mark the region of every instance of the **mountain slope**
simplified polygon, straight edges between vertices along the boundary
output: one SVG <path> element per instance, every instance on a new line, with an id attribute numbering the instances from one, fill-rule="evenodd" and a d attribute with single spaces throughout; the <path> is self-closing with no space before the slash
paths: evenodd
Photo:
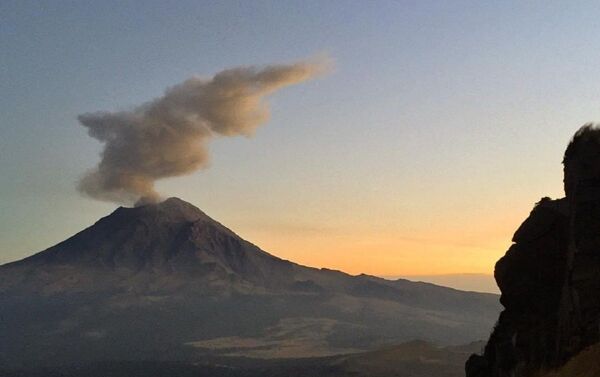
<path id="1" fill-rule="evenodd" d="M 305 267 L 273 256 L 246 241 L 190 204 L 174 197 L 159 204 L 119 209 L 73 237 L 33 256 L 0 267 L 0 363 L 13 365 L 36 362 L 40 364 L 103 360 L 192 360 L 205 354 L 271 357 L 309 357 L 370 350 L 380 346 L 419 338 L 444 344 L 461 343 L 484 338 L 499 309 L 496 295 L 467 292 L 404 280 L 390 281 L 366 275 L 353 276 L 337 271 Z"/>

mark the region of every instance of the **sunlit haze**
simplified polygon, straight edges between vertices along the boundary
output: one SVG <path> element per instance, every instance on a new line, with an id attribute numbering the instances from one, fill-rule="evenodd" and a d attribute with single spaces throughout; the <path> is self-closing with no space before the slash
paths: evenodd
<path id="1" fill-rule="evenodd" d="M 541 197 L 563 197 L 561 156 L 572 134 L 585 122 L 600 120 L 600 50 L 598 46 L 600 5 L 593 2 L 543 2 L 536 5 L 519 2 L 343 1 L 159 2 L 47 2 L 34 7 L 15 0 L 0 3 L 0 113 L 0 264 L 23 258 L 67 238 L 113 211 L 118 204 L 94 200 L 77 192 L 78 181 L 99 162 L 102 144 L 90 137 L 77 120 L 79 114 L 128 110 L 164 95 L 165 90 L 195 75 L 206 78 L 231 67 L 288 64 L 325 55 L 334 63 L 329 73 L 267 95 L 271 117 L 250 137 L 218 138 L 211 143 L 208 169 L 157 181 L 156 191 L 165 197 L 176 196 L 192 203 L 212 217 L 270 253 L 301 264 L 383 276 L 492 273 L 495 261 L 506 252 L 514 231 Z"/>

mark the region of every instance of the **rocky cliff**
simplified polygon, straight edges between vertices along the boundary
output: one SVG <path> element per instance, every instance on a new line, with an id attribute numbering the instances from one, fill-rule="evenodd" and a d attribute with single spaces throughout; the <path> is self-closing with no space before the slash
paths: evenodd
<path id="1" fill-rule="evenodd" d="M 557 200 L 543 199 L 535 206 L 530 215 L 518 229 L 513 238 L 513 244 L 495 266 L 495 278 L 502 293 L 500 301 L 504 308 L 485 348 L 483 355 L 473 355 L 466 364 L 466 377 L 530 377 L 561 366 L 578 353 L 600 341 L 600 129 L 592 125 L 586 125 L 577 132 L 568 147 L 563 160 L 565 176 L 565 198 Z"/>

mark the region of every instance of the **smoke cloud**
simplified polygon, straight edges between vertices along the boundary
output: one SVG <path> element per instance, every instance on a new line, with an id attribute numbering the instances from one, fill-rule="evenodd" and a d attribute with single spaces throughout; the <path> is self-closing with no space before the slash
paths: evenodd
<path id="1" fill-rule="evenodd" d="M 129 111 L 88 113 L 78 116 L 79 122 L 88 129 L 89 135 L 102 142 L 104 146 L 98 166 L 86 174 L 79 183 L 78 189 L 83 193 L 97 199 L 129 204 L 135 203 L 157 202 L 160 198 L 154 187 L 155 181 L 163 178 L 184 175 L 206 167 L 209 159 L 207 144 L 212 138 L 223 136 L 251 136 L 258 126 L 268 121 L 270 113 L 264 97 L 281 88 L 310 79 L 326 71 L 329 65 L 327 60 L 320 60 L 286 65 L 272 65 L 261 69 L 254 67 L 243 67 L 225 70 L 208 79 L 194 77 L 166 90 L 164 95 Z"/>

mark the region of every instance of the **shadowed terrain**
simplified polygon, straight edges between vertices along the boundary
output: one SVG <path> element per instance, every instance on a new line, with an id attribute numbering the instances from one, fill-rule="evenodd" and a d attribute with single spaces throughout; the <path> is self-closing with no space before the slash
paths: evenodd
<path id="1" fill-rule="evenodd" d="M 415 339 L 422 339 L 444 345 L 459 344 L 485 338 L 499 310 L 497 295 L 468 292 L 404 280 L 390 281 L 366 275 L 353 276 L 337 271 L 305 267 L 273 256 L 244 240 L 190 204 L 174 197 L 161 203 L 131 208 L 121 208 L 66 241 L 23 260 L 0 266 L 0 365 L 64 365 L 112 360 L 194 361 L 206 356 L 223 357 L 248 357 L 265 359 L 311 357 L 363 352 Z"/>
<path id="2" fill-rule="evenodd" d="M 304 377 L 308 376 L 333 377 L 460 377 L 464 374 L 463 364 L 470 353 L 481 350 L 483 341 L 455 347 L 439 347 L 423 341 L 413 341 L 364 353 L 317 358 L 285 359 L 217 358 L 203 360 L 195 363 L 175 362 L 103 362 L 86 365 L 63 367 L 16 370 L 0 370 L 1 374 L 6 377 L 120 377 L 209 377 Z"/>

